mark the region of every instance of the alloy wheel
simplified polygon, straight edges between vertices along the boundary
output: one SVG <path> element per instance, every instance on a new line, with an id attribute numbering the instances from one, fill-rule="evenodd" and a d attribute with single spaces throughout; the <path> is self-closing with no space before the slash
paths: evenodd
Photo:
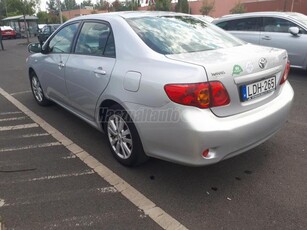
<path id="1" fill-rule="evenodd" d="M 133 145 L 131 132 L 128 125 L 124 119 L 121 116 L 114 114 L 108 119 L 107 129 L 108 137 L 112 148 L 116 155 L 122 159 L 128 159 L 131 155 L 133 149 Z"/>

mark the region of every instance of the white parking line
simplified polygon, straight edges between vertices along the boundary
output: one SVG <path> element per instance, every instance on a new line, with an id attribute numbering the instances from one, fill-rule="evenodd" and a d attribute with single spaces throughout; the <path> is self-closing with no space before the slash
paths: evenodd
<path id="1" fill-rule="evenodd" d="M 33 205 L 43 203 L 45 203 L 49 201 L 59 201 L 64 200 L 67 198 L 77 197 L 84 196 L 84 193 L 89 193 L 98 194 L 102 193 L 104 194 L 111 193 L 115 193 L 119 192 L 113 187 L 109 186 L 108 187 L 104 187 L 87 189 L 83 189 L 83 188 L 76 191 L 72 190 L 67 191 L 55 192 L 51 192 L 46 195 L 45 193 L 41 194 L 39 193 L 31 196 L 21 197 L 13 197 L 15 198 L 9 200 L 9 202 L 3 202 L 5 201 L 0 199 L 0 208 L 3 207 L 17 206 L 28 205 Z"/>
<path id="2" fill-rule="evenodd" d="M 5 205 L 5 201 L 2 199 L 0 199 L 0 207 L 3 207 Z"/>
<path id="3" fill-rule="evenodd" d="M 4 126 L 0 127 L 0 131 L 8 131 L 13 130 L 26 129 L 30 128 L 39 127 L 39 125 L 35 123 L 31 123 L 31 124 L 18 125 L 14 126 Z"/>
<path id="4" fill-rule="evenodd" d="M 37 181 L 47 180 L 63 178 L 70 177 L 74 177 L 93 174 L 96 173 L 92 170 L 86 170 L 86 171 L 79 173 L 62 174 L 59 175 L 47 176 L 36 178 L 34 178 L 27 180 L 28 182 Z"/>
<path id="5" fill-rule="evenodd" d="M 9 95 L 15 96 L 13 95 L 23 94 L 30 93 L 33 91 L 28 90 L 30 91 L 24 91 L 12 93 Z"/>
<path id="6" fill-rule="evenodd" d="M 27 117 L 11 117 L 13 118 L 8 118 L 0 119 L 0 122 L 7 121 L 14 121 L 19 120 L 23 120 Z"/>
<path id="7" fill-rule="evenodd" d="M 50 147 L 54 146 L 58 146 L 62 145 L 61 143 L 57 142 L 52 142 L 50 143 L 46 143 L 34 145 L 30 145 L 21 147 L 9 148 L 2 148 L 0 149 L 0 153 L 3 152 L 19 151 L 24 150 L 40 148 Z"/>
<path id="8" fill-rule="evenodd" d="M 38 137 L 51 135 L 48 133 L 35 133 L 33 134 L 27 134 L 19 136 L 16 136 L 16 138 L 27 138 Z"/>
<path id="9" fill-rule="evenodd" d="M 164 229 L 187 229 L 186 227 L 159 207 L 153 202 L 112 171 L 93 157 L 79 146 L 72 141 L 46 122 L 1 88 L 0 89 L 0 94 L 3 96 L 13 104 L 20 110 L 30 117 L 33 121 L 40 125 L 44 130 L 52 135 L 56 139 L 64 145 L 67 149 L 73 153 L 86 164 L 111 185 L 113 186 L 124 196 L 131 202 L 140 209 L 154 221 Z"/>
<path id="10" fill-rule="evenodd" d="M 17 111 L 14 111 L 10 112 L 2 112 L 1 111 L 0 116 L 9 115 L 14 115 L 12 114 L 16 115 L 14 114 L 20 114 L 23 112 Z"/>

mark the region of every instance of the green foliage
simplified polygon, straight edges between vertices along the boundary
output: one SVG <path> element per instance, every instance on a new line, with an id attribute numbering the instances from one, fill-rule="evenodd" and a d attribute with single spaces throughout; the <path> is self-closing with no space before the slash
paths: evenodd
<path id="1" fill-rule="evenodd" d="M 204 15 L 208 15 L 213 11 L 214 11 L 215 4 L 215 0 L 211 1 L 212 0 L 203 0 L 203 4 L 200 10 L 201 14 Z"/>
<path id="2" fill-rule="evenodd" d="M 38 24 L 45 24 L 49 23 L 49 14 L 46 12 L 41 11 L 37 13 L 38 20 Z"/>
<path id="3" fill-rule="evenodd" d="M 171 9 L 171 0 L 156 0 L 155 3 L 154 9 L 157 11 L 170 11 Z"/>
<path id="4" fill-rule="evenodd" d="M 96 8 L 94 9 L 101 10 L 105 10 L 109 11 L 112 7 L 112 3 L 111 5 L 108 1 L 103 0 L 100 0 L 99 2 L 98 0 L 94 7 Z"/>
<path id="5" fill-rule="evenodd" d="M 119 0 L 115 0 L 112 4 L 112 6 L 115 12 L 116 11 L 121 11 L 122 7 L 123 7 L 123 5 Z"/>
<path id="6" fill-rule="evenodd" d="M 50 0 L 46 2 L 47 6 L 47 9 L 49 13 L 56 13 L 54 12 L 58 11 L 58 6 L 56 0 Z"/>
<path id="7" fill-rule="evenodd" d="M 233 14 L 243 13 L 245 12 L 245 8 L 243 4 L 239 1 L 240 2 L 237 2 L 235 6 L 230 10 L 230 13 Z"/>
<path id="8" fill-rule="evenodd" d="M 134 11 L 138 10 L 138 8 L 140 4 L 138 0 L 132 0 L 126 3 L 128 4 L 126 5 L 129 11 L 130 10 Z"/>
<path id="9" fill-rule="evenodd" d="M 79 7 L 77 4 L 75 0 L 63 0 L 65 1 L 61 2 L 61 8 L 64 12 L 64 10 L 69 10 L 78 9 Z"/>
<path id="10" fill-rule="evenodd" d="M 83 0 L 84 1 L 80 4 L 84 7 L 85 6 L 93 6 L 93 4 L 91 0 Z"/>
<path id="11" fill-rule="evenodd" d="M 190 13 L 189 4 L 187 0 L 178 0 L 178 2 L 175 6 L 175 11 L 178 12 L 186 13 Z"/>
<path id="12" fill-rule="evenodd" d="M 2 7 L 2 9 L 0 11 L 4 13 L 4 11 L 6 16 L 27 15 L 32 15 L 35 13 L 35 9 L 39 2 L 38 0 L 6 0 L 5 5 L 2 0 L 1 3 L 0 7 Z M 6 9 L 5 7 L 6 4 Z"/>
<path id="13" fill-rule="evenodd" d="M 138 10 L 139 2 L 138 0 L 134 0 L 128 1 L 124 3 L 120 2 L 119 0 L 115 0 L 112 4 L 112 7 L 114 11 L 133 11 Z M 111 11 L 110 8 L 109 11 Z"/>

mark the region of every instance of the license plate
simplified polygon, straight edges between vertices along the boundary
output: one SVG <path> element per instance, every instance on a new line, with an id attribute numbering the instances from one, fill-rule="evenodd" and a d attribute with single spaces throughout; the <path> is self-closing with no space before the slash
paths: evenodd
<path id="1" fill-rule="evenodd" d="M 241 97 L 242 101 L 247 101 L 255 98 L 270 92 L 274 91 L 276 88 L 276 78 L 275 76 L 270 78 L 256 82 L 246 85 L 241 86 Z"/>

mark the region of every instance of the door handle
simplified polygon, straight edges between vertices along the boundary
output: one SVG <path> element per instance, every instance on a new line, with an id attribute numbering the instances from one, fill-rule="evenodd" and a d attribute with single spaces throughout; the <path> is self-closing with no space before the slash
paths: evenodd
<path id="1" fill-rule="evenodd" d="M 106 71 L 101 67 L 99 67 L 95 70 L 94 71 L 95 74 L 106 75 Z"/>
<path id="2" fill-rule="evenodd" d="M 261 38 L 264 40 L 271 40 L 271 37 L 269 36 L 265 36 Z"/>

